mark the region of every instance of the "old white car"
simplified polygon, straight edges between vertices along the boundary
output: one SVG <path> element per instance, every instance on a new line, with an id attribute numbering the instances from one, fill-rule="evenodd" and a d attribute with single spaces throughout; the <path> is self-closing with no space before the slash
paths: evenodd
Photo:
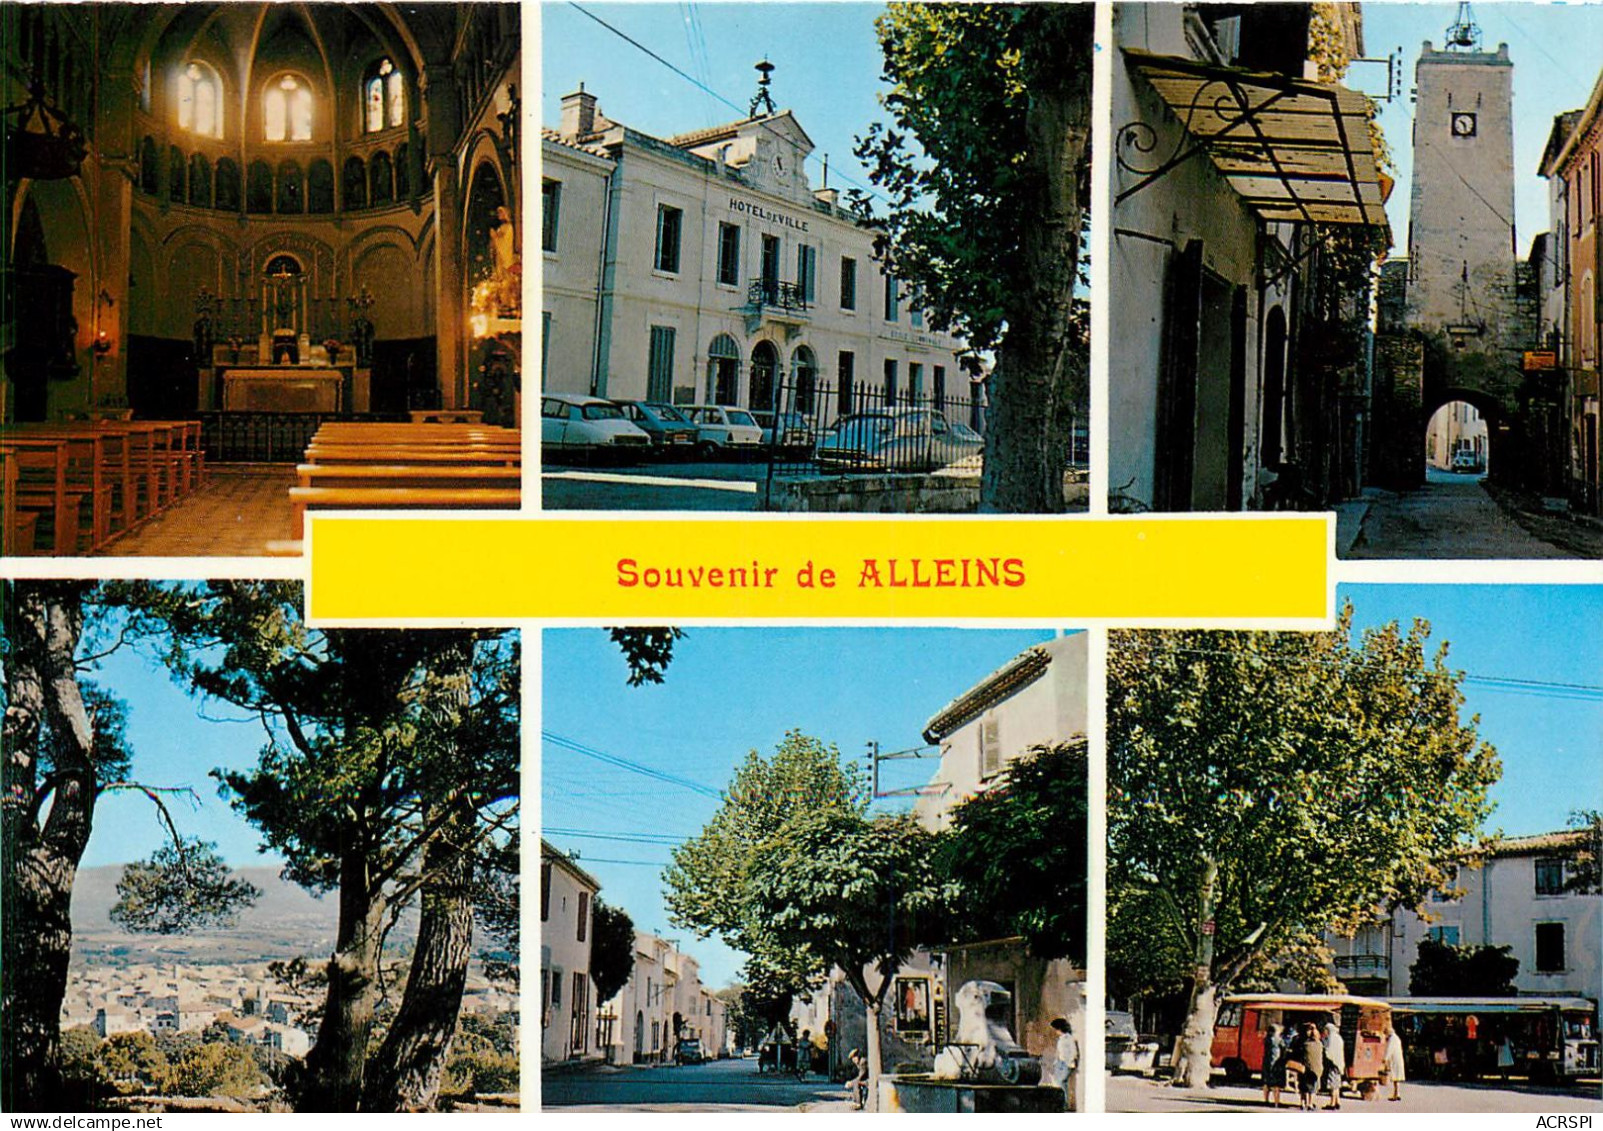
<path id="1" fill-rule="evenodd" d="M 632 461 L 643 457 L 649 451 L 651 442 L 647 433 L 626 418 L 622 409 L 611 401 L 579 394 L 547 393 L 542 396 L 541 440 L 544 449 L 549 455 L 564 452 Z"/>
<path id="2" fill-rule="evenodd" d="M 710 405 L 680 406 L 680 410 L 699 429 L 698 450 L 705 456 L 747 454 L 755 452 L 762 446 L 763 430 L 748 410 L 734 406 Z"/>
<path id="3" fill-rule="evenodd" d="M 925 408 L 888 408 L 844 416 L 819 440 L 814 457 L 822 467 L 903 472 L 928 471 L 979 458 L 983 451 L 983 439 L 966 426 L 960 431 L 953 427 L 940 412 Z"/>

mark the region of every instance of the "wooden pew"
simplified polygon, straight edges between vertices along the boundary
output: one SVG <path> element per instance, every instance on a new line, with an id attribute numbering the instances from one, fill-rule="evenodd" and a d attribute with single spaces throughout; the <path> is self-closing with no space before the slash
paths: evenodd
<path id="1" fill-rule="evenodd" d="M 289 489 L 294 518 L 293 527 L 304 537 L 306 511 L 310 509 L 438 509 L 493 510 L 517 509 L 521 504 L 521 490 L 514 488 L 309 487 L 297 486 Z"/>
<path id="2" fill-rule="evenodd" d="M 36 554 L 36 539 L 37 513 L 18 510 L 17 501 L 18 465 L 11 451 L 0 451 L 0 553 L 8 556 Z"/>
<path id="3" fill-rule="evenodd" d="M 297 469 L 298 485 L 305 487 L 481 487 L 518 488 L 521 484 L 521 468 L 486 464 L 461 464 L 452 462 L 431 464 L 300 464 Z"/>
<path id="4" fill-rule="evenodd" d="M 18 484 L 15 499 L 19 511 L 34 513 L 36 522 L 47 515 L 51 524 L 52 540 L 51 553 L 62 557 L 76 553 L 80 526 L 80 510 L 88 491 L 69 487 L 69 453 L 67 441 L 48 437 L 26 438 L 8 434 L 0 443 L 0 450 L 9 454 L 17 470 Z"/>

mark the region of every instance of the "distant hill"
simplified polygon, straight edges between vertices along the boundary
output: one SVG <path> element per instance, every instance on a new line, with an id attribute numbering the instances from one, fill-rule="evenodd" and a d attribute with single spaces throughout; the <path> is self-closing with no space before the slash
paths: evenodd
<path id="1" fill-rule="evenodd" d="M 179 962 L 191 964 L 234 963 L 329 954 L 333 950 L 337 924 L 337 901 L 333 893 L 319 899 L 301 887 L 281 880 L 276 869 L 260 867 L 240 869 L 236 874 L 264 892 L 255 905 L 243 911 L 236 926 L 227 930 L 168 936 L 131 934 L 110 921 L 109 912 L 117 900 L 116 883 L 123 869 L 119 865 L 79 870 L 75 884 L 72 908 L 75 962 L 109 965 L 158 962 Z M 413 929 L 404 923 L 396 930 L 396 938 L 410 938 Z"/>

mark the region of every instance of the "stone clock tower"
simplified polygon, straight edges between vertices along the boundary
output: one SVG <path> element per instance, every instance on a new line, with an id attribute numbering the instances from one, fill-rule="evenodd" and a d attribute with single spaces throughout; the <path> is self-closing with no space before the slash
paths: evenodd
<path id="1" fill-rule="evenodd" d="M 1512 95 L 1513 66 L 1505 43 L 1492 52 L 1479 50 L 1479 32 L 1462 7 L 1460 21 L 1448 30 L 1446 46 L 1438 50 L 1427 40 L 1416 67 L 1416 97 L 1412 141 L 1413 161 L 1409 235 L 1408 325 L 1432 335 L 1443 334 L 1451 353 L 1501 354 L 1513 345 L 1516 312 Z"/>

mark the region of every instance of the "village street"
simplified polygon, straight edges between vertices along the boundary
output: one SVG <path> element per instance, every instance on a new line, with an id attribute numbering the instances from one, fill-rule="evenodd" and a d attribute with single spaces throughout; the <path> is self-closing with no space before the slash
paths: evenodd
<path id="1" fill-rule="evenodd" d="M 1511 1085 L 1479 1084 L 1403 1083 L 1401 1101 L 1394 1102 L 1381 1098 L 1368 1102 L 1345 1098 L 1339 1113 L 1401 1114 L 1405 1113 L 1580 1112 L 1603 1113 L 1603 1100 L 1600 1096 L 1596 1079 L 1588 1084 L 1565 1087 L 1538 1087 L 1515 1083 Z M 1106 1111 L 1115 1112 L 1274 1111 L 1264 1103 L 1262 1089 L 1254 1086 L 1217 1084 L 1200 1095 L 1169 1087 L 1166 1083 L 1129 1075 L 1109 1076 L 1106 1085 Z M 1297 1111 L 1297 1097 L 1288 1091 L 1282 1100 L 1288 1110 Z M 1321 1109 L 1326 1097 L 1317 1099 Z"/>
<path id="2" fill-rule="evenodd" d="M 1369 506 L 1354 546 L 1343 556 L 1352 559 L 1398 559 L 1426 557 L 1447 560 L 1524 559 L 1568 559 L 1585 556 L 1571 547 L 1575 541 L 1603 540 L 1595 531 L 1566 523 L 1573 530 L 1542 530 L 1565 538 L 1560 546 L 1530 533 L 1498 505 L 1477 477 L 1428 468 L 1425 487 L 1403 494 L 1372 489 L 1365 493 Z"/>
<path id="3" fill-rule="evenodd" d="M 701 1065 L 669 1066 L 605 1066 L 582 1071 L 544 1076 L 540 1082 L 541 1106 L 548 1109 L 627 1111 L 775 1111 L 782 1110 L 842 1112 L 850 1111 L 844 1087 L 814 1075 L 802 1082 L 787 1074 L 759 1074 L 755 1058 L 712 1061 Z"/>

